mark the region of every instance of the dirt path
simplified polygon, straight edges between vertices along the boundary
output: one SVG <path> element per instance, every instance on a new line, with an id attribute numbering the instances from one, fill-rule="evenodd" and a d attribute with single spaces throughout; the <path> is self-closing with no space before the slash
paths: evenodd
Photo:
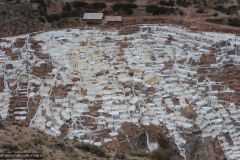
<path id="1" fill-rule="evenodd" d="M 124 17 L 122 23 L 111 25 L 106 24 L 105 26 L 101 26 L 105 28 L 111 27 L 109 28 L 120 28 L 131 25 L 142 24 L 148 24 L 146 23 L 153 24 L 169 24 L 180 25 L 194 30 L 203 31 L 209 31 L 224 32 L 229 33 L 240 34 L 240 27 L 234 27 L 226 25 L 215 24 L 207 22 L 200 18 L 187 18 L 179 16 L 174 16 L 176 17 L 170 16 L 142 16 L 137 18 L 135 17 Z"/>

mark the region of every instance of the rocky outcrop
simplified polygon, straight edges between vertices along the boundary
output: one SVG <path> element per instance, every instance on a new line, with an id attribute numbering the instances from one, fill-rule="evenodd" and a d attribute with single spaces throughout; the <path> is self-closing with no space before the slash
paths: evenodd
<path id="1" fill-rule="evenodd" d="M 168 133 L 167 129 L 163 126 L 152 125 L 146 126 L 137 126 L 131 123 L 124 123 L 121 128 L 117 137 L 111 142 L 103 146 L 109 150 L 113 150 L 121 153 L 132 154 L 139 154 L 152 157 L 151 159 L 163 160 L 167 159 L 176 160 L 185 159 L 179 155 L 176 145 L 173 143 L 171 138 Z M 196 129 L 193 133 L 189 134 L 185 133 L 184 136 L 187 142 L 186 145 L 186 159 L 189 160 L 226 160 L 226 159 L 217 139 L 206 138 L 202 138 Z M 152 150 L 151 146 L 155 145 L 154 144 L 158 146 Z"/>
<path id="2" fill-rule="evenodd" d="M 141 154 L 145 155 L 150 156 L 154 159 L 159 159 L 155 157 L 158 156 L 163 156 L 163 153 L 167 152 L 166 156 L 165 153 L 166 158 L 171 157 L 171 159 L 179 159 L 177 160 L 183 159 L 179 154 L 176 146 L 171 139 L 166 128 L 163 126 L 158 125 L 140 126 L 134 125 L 136 124 L 125 122 L 127 123 L 124 123 L 119 131 L 119 135 L 111 142 L 105 145 L 105 148 L 116 151 L 126 153 L 137 154 Z"/>
<path id="3" fill-rule="evenodd" d="M 189 136 L 188 134 L 187 141 L 186 149 L 187 153 L 187 159 L 192 160 L 207 160 L 205 159 L 212 160 L 226 160 L 226 158 L 224 155 L 217 139 L 205 138 L 201 138 L 201 137 L 197 135 L 193 135 Z"/>

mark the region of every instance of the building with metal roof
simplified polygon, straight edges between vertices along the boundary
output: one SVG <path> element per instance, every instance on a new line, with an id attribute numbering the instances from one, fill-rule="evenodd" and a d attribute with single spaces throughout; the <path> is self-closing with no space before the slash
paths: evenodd
<path id="1" fill-rule="evenodd" d="M 121 22 L 122 20 L 122 16 L 106 16 L 106 22 Z"/>
<path id="2" fill-rule="evenodd" d="M 103 18 L 103 13 L 84 13 L 83 20 L 102 20 Z"/>

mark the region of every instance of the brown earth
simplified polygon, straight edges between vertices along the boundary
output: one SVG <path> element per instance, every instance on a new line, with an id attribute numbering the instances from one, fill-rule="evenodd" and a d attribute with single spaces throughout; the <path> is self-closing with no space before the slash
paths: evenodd
<path id="1" fill-rule="evenodd" d="M 159 150 L 168 151 L 170 155 L 165 155 L 166 157 L 165 158 L 171 157 L 171 159 L 179 160 L 183 158 L 178 154 L 176 146 L 172 141 L 172 139 L 168 136 L 168 132 L 164 126 L 158 126 L 154 125 L 146 126 L 138 126 L 134 124 L 127 122 L 125 123 L 124 123 L 119 131 L 119 135 L 111 142 L 108 143 L 104 145 L 108 150 L 117 151 L 122 151 L 120 152 L 136 155 L 140 155 L 148 157 L 149 156 L 153 158 L 153 160 L 157 158 L 153 156 L 158 153 L 154 153 L 152 154 L 148 151 L 147 142 L 147 135 L 148 133 L 150 143 L 154 142 L 159 144 L 160 147 Z"/>
<path id="2" fill-rule="evenodd" d="M 18 153 L 40 153 L 43 157 L 44 160 L 85 160 L 112 160 L 116 159 L 115 156 L 117 152 L 108 152 L 104 150 L 106 156 L 100 156 L 91 153 L 89 153 L 93 151 L 86 151 L 82 144 L 74 140 L 64 139 L 61 137 L 53 137 L 45 134 L 33 128 L 25 127 L 21 127 L 14 125 L 7 125 L 0 123 L 0 153 L 8 152 L 7 153 L 11 152 Z M 149 157 L 140 157 L 132 155 L 124 155 L 130 160 L 149 160 Z"/>
<path id="3" fill-rule="evenodd" d="M 228 102 L 232 101 L 236 103 L 238 105 L 240 105 L 240 69 L 236 68 L 233 64 L 232 62 L 226 62 L 220 69 L 208 68 L 200 68 L 198 72 L 199 72 L 199 81 L 203 81 L 205 76 L 207 75 L 210 79 L 216 82 L 220 82 L 221 84 L 226 85 L 231 89 L 235 91 L 234 93 L 228 93 L 220 92 L 218 93 L 218 97 L 222 100 L 224 100 Z M 199 59 L 201 60 L 199 65 L 201 66 L 208 67 L 211 65 L 209 64 L 215 64 L 215 56 L 212 54 L 208 55 L 210 56 L 205 55 L 201 55 L 203 56 Z M 212 89 L 216 91 L 221 91 L 222 89 L 221 87 L 215 86 L 214 88 L 214 85 Z"/>
<path id="4" fill-rule="evenodd" d="M 104 22 L 95 24 L 89 24 L 97 27 L 105 29 L 118 28 L 124 28 L 127 26 L 139 24 L 172 24 L 181 25 L 190 28 L 194 30 L 205 31 L 209 31 L 226 32 L 240 34 L 240 27 L 234 27 L 224 24 L 220 24 L 210 23 L 209 20 L 210 18 L 213 22 L 219 19 L 226 19 L 232 17 L 236 17 L 240 16 L 237 13 L 233 15 L 227 15 L 213 9 L 212 6 L 191 5 L 188 7 L 184 7 L 177 5 L 177 9 L 182 11 L 184 15 L 177 14 L 152 16 L 151 14 L 145 12 L 146 5 L 153 4 L 157 4 L 160 2 L 156 0 L 133 0 L 129 1 L 125 0 L 120 3 L 131 2 L 137 4 L 138 6 L 134 11 L 133 15 L 129 16 L 123 15 L 123 21 L 115 23 L 108 24 Z M 82 20 L 82 12 L 80 17 L 73 17 L 63 18 L 57 21 L 49 22 L 45 19 L 44 21 L 44 14 L 39 10 L 33 7 L 34 5 L 28 2 L 25 3 L 15 4 L 1 4 L 0 9 L 2 16 L 0 13 L 0 22 L 1 28 L 0 33 L 0 37 L 12 36 L 27 33 L 41 31 L 53 30 L 63 28 L 67 28 L 74 27 L 79 28 L 89 26 L 86 22 Z M 112 0 L 82 0 L 88 3 L 97 2 L 105 2 L 108 8 L 102 11 L 110 12 L 109 15 L 118 15 L 118 13 L 112 11 L 111 6 L 115 3 L 120 1 Z M 57 7 L 51 7 L 51 5 L 56 6 L 58 2 L 51 2 L 48 9 L 53 10 Z M 198 13 L 199 8 L 204 8 L 204 13 Z M 13 13 L 8 13 L 8 10 L 13 10 Z M 58 9 L 59 13 L 59 7 L 63 6 L 59 4 Z"/>
<path id="5" fill-rule="evenodd" d="M 227 160 L 219 144 L 217 139 L 204 139 L 197 135 L 188 135 L 186 136 L 187 142 L 186 149 L 187 155 L 187 159 L 192 160 L 207 160 L 205 159 L 212 160 Z"/>
<path id="6" fill-rule="evenodd" d="M 66 85 L 62 85 L 54 86 L 52 89 L 52 91 L 50 97 L 51 100 L 55 100 L 54 99 L 59 97 L 60 98 L 66 97 L 67 93 L 71 90 L 72 85 L 70 84 Z"/>

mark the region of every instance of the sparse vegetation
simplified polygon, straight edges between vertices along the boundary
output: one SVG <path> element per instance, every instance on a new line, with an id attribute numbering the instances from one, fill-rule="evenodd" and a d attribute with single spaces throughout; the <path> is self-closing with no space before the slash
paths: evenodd
<path id="1" fill-rule="evenodd" d="M 169 1 L 165 0 L 162 0 L 158 3 L 161 5 L 168 6 L 172 6 L 173 8 L 174 4 L 174 0 L 167 0 Z"/>
<path id="2" fill-rule="evenodd" d="M 82 16 L 84 12 L 97 12 L 101 10 L 106 8 L 106 4 L 104 3 L 89 3 L 91 4 L 84 2 L 80 1 L 77 1 L 73 2 L 69 2 L 65 4 L 63 8 L 63 12 L 58 14 L 54 14 L 48 15 L 46 17 L 48 22 L 52 23 L 53 22 L 62 20 L 63 18 L 76 17 Z"/>
<path id="3" fill-rule="evenodd" d="M 91 6 L 92 9 L 97 10 L 101 10 L 105 8 L 106 8 L 106 4 L 104 3 L 92 3 Z"/>
<path id="4" fill-rule="evenodd" d="M 125 4 L 121 3 L 117 3 L 113 5 L 112 8 L 113 10 L 118 12 L 119 14 L 128 15 L 132 15 L 133 13 L 133 9 L 138 7 L 136 6 L 138 5 L 131 3 Z"/>
<path id="5" fill-rule="evenodd" d="M 127 160 L 126 154 L 125 156 L 123 153 L 119 153 L 119 152 L 115 154 L 114 159 L 117 160 Z"/>
<path id="6" fill-rule="evenodd" d="M 39 17 L 38 20 L 43 23 L 46 23 L 46 21 L 44 17 Z"/>
<path id="7" fill-rule="evenodd" d="M 1 121 L 0 122 L 0 129 L 4 129 L 5 127 Z"/>
<path id="8" fill-rule="evenodd" d="M 27 142 L 23 142 L 18 144 L 22 150 L 29 150 L 32 146 L 32 144 L 30 142 L 26 141 Z"/>
<path id="9" fill-rule="evenodd" d="M 225 13 L 226 12 L 226 8 L 222 5 L 216 5 L 215 7 L 214 5 L 214 10 L 216 10 L 220 12 Z"/>
<path id="10" fill-rule="evenodd" d="M 196 12 L 202 14 L 200 13 L 204 13 L 204 9 L 202 8 L 201 8 L 196 11 Z"/>
<path id="11" fill-rule="evenodd" d="M 2 11 L 1 14 L 2 15 L 4 16 L 8 14 L 7 13 L 6 11 Z"/>
<path id="12" fill-rule="evenodd" d="M 51 22 L 49 23 L 56 21 L 58 21 L 62 18 L 60 14 L 53 14 L 49 15 L 46 17 L 48 22 Z"/>
<path id="13" fill-rule="evenodd" d="M 240 27 L 240 19 L 238 18 L 231 18 L 229 19 L 228 20 L 228 24 L 233 26 Z"/>
<path id="14" fill-rule="evenodd" d="M 11 152 L 14 152 L 19 150 L 18 146 L 14 144 L 4 144 L 0 147 L 3 149 L 7 150 Z"/>
<path id="15" fill-rule="evenodd" d="M 160 148 L 152 152 L 151 157 L 153 160 L 171 160 L 172 157 L 171 152 L 170 150 L 166 149 L 164 149 Z"/>
<path id="16" fill-rule="evenodd" d="M 63 18 L 78 16 L 80 15 L 80 10 L 84 5 L 81 7 L 81 3 L 80 2 L 76 4 L 74 4 L 74 5 L 70 3 L 66 3 L 64 7 L 63 8 L 63 13 L 59 14 L 58 13 L 59 17 L 63 17 L 65 17 Z"/>
<path id="17" fill-rule="evenodd" d="M 150 5 L 146 6 L 146 7 L 145 11 L 148 13 L 153 13 L 151 14 L 155 15 L 159 14 L 160 10 L 159 12 L 159 7 L 156 5 Z"/>
<path id="18" fill-rule="evenodd" d="M 30 2 L 24 3 L 21 2 L 10 6 L 20 5 L 18 6 L 22 8 L 14 7 L 10 9 L 4 9 L 0 12 L 1 22 L 1 26 L 2 30 L 6 30 L 1 32 L 2 35 L 24 33 L 42 30 L 46 26 L 47 22 L 51 28 L 63 28 L 67 26 L 75 26 L 84 25 L 85 23 L 81 24 L 71 20 L 72 17 L 82 17 L 84 12 L 102 12 L 106 15 L 133 15 L 137 17 L 131 23 L 139 23 L 139 21 L 145 21 L 145 18 L 148 22 L 155 21 L 150 18 L 144 16 L 146 13 L 142 12 L 142 7 L 146 7 L 147 3 L 142 3 L 138 10 L 136 3 L 137 4 L 140 4 L 138 0 L 120 1 L 106 1 L 109 2 L 116 2 L 113 6 L 109 6 L 104 3 L 96 1 L 85 1 L 81 0 L 77 1 L 69 1 L 64 3 L 61 1 L 39 0 L 30 0 Z M 236 0 L 239 4 L 233 5 L 228 2 L 218 0 L 208 6 L 209 5 L 206 1 L 194 0 L 160 0 L 158 1 L 154 1 L 150 4 L 155 6 L 152 11 L 148 11 L 153 15 L 162 15 L 160 14 L 168 15 L 172 14 L 179 15 L 184 15 L 184 13 L 192 14 L 187 12 L 188 8 L 182 8 L 195 5 L 197 8 L 197 12 L 196 16 L 191 17 L 191 14 L 188 20 L 192 21 L 192 18 L 195 19 L 199 18 L 199 23 L 206 22 L 202 17 L 197 17 L 198 14 L 211 15 L 216 17 L 218 12 L 214 13 L 212 9 L 233 17 L 237 17 L 238 11 L 240 10 L 240 0 Z M 176 21 L 163 17 L 167 19 L 161 20 L 161 22 L 167 22 L 165 23 Z M 173 17 L 176 18 L 180 18 L 177 20 L 184 21 L 186 19 L 180 19 L 182 17 Z M 122 22 L 128 24 L 131 22 L 127 20 Z M 63 20 L 65 18 L 71 19 L 69 21 Z M 8 27 L 8 24 L 13 26 L 15 27 Z M 183 22 L 180 24 L 188 25 Z M 138 17 L 142 17 L 138 21 Z M 35 5 L 31 5 L 32 2 Z M 206 6 L 209 9 L 205 9 Z M 61 14 L 62 8 L 63 10 Z M 226 22 L 223 24 L 227 24 Z M 203 8 L 204 10 L 200 9 Z"/>
<path id="19" fill-rule="evenodd" d="M 214 5 L 214 9 L 220 12 L 230 15 L 236 14 L 237 12 L 240 8 L 239 6 L 231 6 L 227 8 L 223 5 L 221 4 L 219 4 L 215 6 Z"/>
<path id="20" fill-rule="evenodd" d="M 147 153 L 142 151 L 139 151 L 135 152 L 131 152 L 131 155 L 135 157 L 147 157 L 151 156 Z"/>
<path id="21" fill-rule="evenodd" d="M 176 0 L 177 5 L 185 7 L 187 7 L 191 5 L 191 2 L 188 0 Z"/>
<path id="22" fill-rule="evenodd" d="M 88 3 L 80 1 L 75 1 L 71 3 L 71 5 L 73 8 L 80 9 L 85 7 L 89 4 Z"/>
<path id="23" fill-rule="evenodd" d="M 75 147 L 77 148 L 85 151 L 96 155 L 101 157 L 105 157 L 106 156 L 105 151 L 101 148 L 97 146 L 90 144 L 82 143 L 80 144 L 76 144 Z"/>
<path id="24" fill-rule="evenodd" d="M 225 20 L 220 18 L 221 19 L 215 19 L 217 18 L 213 19 L 207 19 L 207 23 L 208 22 L 219 24 L 225 24 L 226 23 Z"/>
<path id="25" fill-rule="evenodd" d="M 182 16 L 184 15 L 184 12 L 182 10 L 178 9 L 176 10 L 176 14 L 178 14 Z"/>
<path id="26" fill-rule="evenodd" d="M 240 8 L 239 6 L 231 6 L 229 7 L 228 7 L 226 12 L 228 15 L 232 15 L 237 13 L 237 12 Z"/>
<path id="27" fill-rule="evenodd" d="M 106 8 L 106 4 L 104 3 L 98 3 L 100 2 L 93 3 L 89 3 L 91 4 L 84 2 L 80 1 L 76 1 L 69 4 L 73 7 L 72 8 L 80 12 L 81 11 L 96 12 L 101 10 L 105 8 Z"/>
<path id="28" fill-rule="evenodd" d="M 31 0 L 32 3 L 37 3 L 38 5 L 38 9 L 41 16 L 46 16 L 47 10 L 47 6 L 48 4 L 43 0 Z"/>
<path id="29" fill-rule="evenodd" d="M 44 140 L 40 137 L 36 137 L 38 138 L 34 138 L 33 141 L 33 142 L 35 146 L 44 145 L 45 144 Z"/>
<path id="30" fill-rule="evenodd" d="M 212 15 L 215 17 L 219 16 L 218 15 L 218 13 L 216 12 Z"/>
<path id="31" fill-rule="evenodd" d="M 71 3 L 66 3 L 63 8 L 63 12 L 68 13 L 66 12 L 71 12 L 72 8 L 70 4 Z"/>
<path id="32" fill-rule="evenodd" d="M 152 13 L 152 15 L 169 14 L 171 14 L 175 13 L 175 10 L 177 9 L 170 7 L 166 7 L 154 5 L 149 5 L 145 7 L 147 8 L 145 9 L 147 13 Z"/>

